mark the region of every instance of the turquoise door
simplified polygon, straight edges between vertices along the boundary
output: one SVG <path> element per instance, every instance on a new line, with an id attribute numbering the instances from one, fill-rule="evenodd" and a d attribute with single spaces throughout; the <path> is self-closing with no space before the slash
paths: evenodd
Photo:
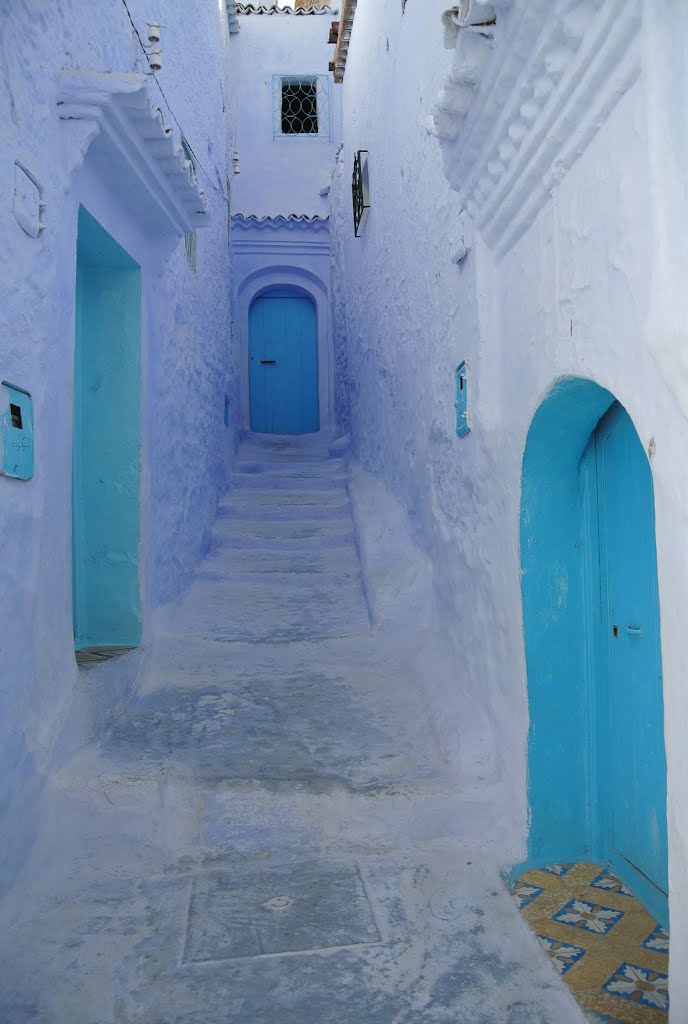
<path id="1" fill-rule="evenodd" d="M 616 402 L 597 426 L 595 437 L 599 512 L 603 650 L 609 657 L 609 726 L 610 852 L 612 861 L 638 894 L 660 918 L 666 918 L 667 868 L 666 776 L 664 738 L 660 624 L 655 537 L 653 482 L 649 463 L 630 417 Z"/>
<path id="2" fill-rule="evenodd" d="M 141 376 L 140 364 L 141 274 L 139 266 L 83 207 L 78 216 L 76 308 L 73 459 L 73 593 L 75 650 L 80 651 L 96 648 L 136 646 L 141 639 L 141 611 L 138 550 L 139 546 L 140 406 Z"/>
<path id="3" fill-rule="evenodd" d="M 249 361 L 250 415 L 251 431 L 281 434 L 298 434 L 316 432 L 319 428 L 317 342 L 315 305 L 307 297 L 293 295 L 271 295 L 258 298 L 251 307 L 249 317 Z"/>

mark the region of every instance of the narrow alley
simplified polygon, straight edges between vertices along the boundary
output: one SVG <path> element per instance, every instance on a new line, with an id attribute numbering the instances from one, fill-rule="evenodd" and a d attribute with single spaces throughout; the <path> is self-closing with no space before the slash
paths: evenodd
<path id="1" fill-rule="evenodd" d="M 209 553 L 165 633 L 159 636 L 151 669 L 136 699 L 103 738 L 68 763 L 55 781 L 54 814 L 43 877 L 0 968 L 3 1020 L 22 1021 L 204 1022 L 357 1024 L 361 1021 L 562 1022 L 579 1020 L 502 886 L 496 862 L 452 833 L 451 817 L 462 813 L 455 780 L 439 755 L 417 686 L 404 664 L 379 649 L 371 632 L 346 485 L 346 453 L 330 454 L 327 439 L 285 439 L 248 439 L 239 450 L 229 492 L 220 505 Z"/>
<path id="2" fill-rule="evenodd" d="M 5 0 L 0 0 L 0 870 L 0 1024 L 687 1024 L 688 1010 L 688 701 L 688 457 L 688 140 L 685 0 L 560 0 Z"/>

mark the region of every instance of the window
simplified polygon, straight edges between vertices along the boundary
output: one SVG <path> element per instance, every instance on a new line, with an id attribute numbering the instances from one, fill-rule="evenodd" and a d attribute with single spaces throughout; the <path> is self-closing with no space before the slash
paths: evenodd
<path id="1" fill-rule="evenodd" d="M 369 181 L 368 170 L 368 150 L 360 150 L 355 153 L 354 160 L 354 168 L 352 178 L 352 193 L 355 236 L 360 237 L 363 232 L 367 219 L 370 207 Z"/>
<path id="2" fill-rule="evenodd" d="M 329 81 L 326 75 L 309 75 L 307 76 L 275 76 L 273 80 L 273 137 L 285 137 L 306 136 L 330 139 L 329 98 Z"/>

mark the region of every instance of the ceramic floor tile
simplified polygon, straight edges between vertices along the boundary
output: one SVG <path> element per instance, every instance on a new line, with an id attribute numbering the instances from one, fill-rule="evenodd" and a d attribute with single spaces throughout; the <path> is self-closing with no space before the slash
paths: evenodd
<path id="1" fill-rule="evenodd" d="M 642 943 L 642 947 L 646 949 L 656 951 L 667 955 L 669 951 L 669 934 L 667 930 L 661 927 L 661 925 L 656 925 L 652 931 Z"/>
<path id="2" fill-rule="evenodd" d="M 598 904 L 576 898 L 572 898 L 558 910 L 553 919 L 560 923 L 566 924 L 573 928 L 589 932 L 596 935 L 607 935 L 624 917 L 624 912 Z"/>
<path id="3" fill-rule="evenodd" d="M 545 865 L 525 872 L 514 884 L 512 891 L 519 904 L 517 894 L 521 894 L 521 912 L 535 932 L 540 943 L 558 973 L 562 975 L 592 1024 L 666 1024 L 668 1017 L 668 933 L 659 925 L 615 875 L 601 865 L 581 862 Z"/>
<path id="4" fill-rule="evenodd" d="M 637 1005 L 668 1012 L 669 1002 L 668 975 L 648 968 L 646 966 L 623 962 L 603 986 L 603 991 L 627 1000 Z"/>

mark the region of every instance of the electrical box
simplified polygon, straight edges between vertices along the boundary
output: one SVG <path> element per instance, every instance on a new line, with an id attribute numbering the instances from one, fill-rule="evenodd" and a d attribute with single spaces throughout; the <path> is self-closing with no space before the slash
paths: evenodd
<path id="1" fill-rule="evenodd" d="M 33 412 L 31 395 L 27 391 L 3 380 L 0 386 L 0 408 L 2 455 L 0 474 L 23 480 L 31 479 L 34 471 L 33 430 Z"/>
<path id="2" fill-rule="evenodd" d="M 470 432 L 470 428 L 468 404 L 468 369 L 465 360 L 457 368 L 455 372 L 455 401 L 456 423 L 456 433 L 458 437 L 464 437 Z"/>

